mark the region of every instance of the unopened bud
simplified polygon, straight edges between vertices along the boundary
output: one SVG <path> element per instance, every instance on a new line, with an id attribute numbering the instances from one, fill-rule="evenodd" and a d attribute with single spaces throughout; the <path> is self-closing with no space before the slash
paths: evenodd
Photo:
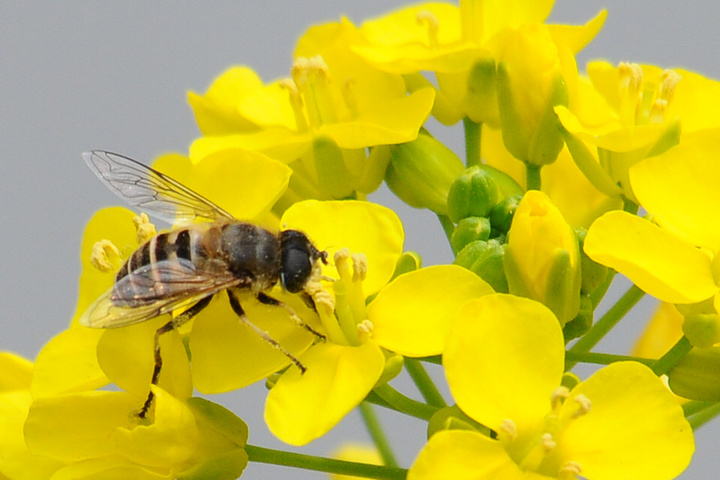
<path id="1" fill-rule="evenodd" d="M 508 293 L 508 286 L 503 267 L 504 245 L 497 240 L 475 241 L 468 244 L 459 252 L 453 264 L 459 265 L 471 271 L 490 284 L 495 292 L 502 293 Z"/>
<path id="2" fill-rule="evenodd" d="M 447 198 L 450 187 L 453 182 L 464 169 L 462 162 L 455 154 L 441 143 L 428 135 L 421 134 L 414 140 L 403 144 L 374 147 L 390 151 L 391 159 L 385 174 L 385 179 L 390 189 L 402 200 L 411 206 L 418 208 L 427 208 L 438 214 L 447 215 Z"/>
<path id="3" fill-rule="evenodd" d="M 694 347 L 703 348 L 708 348 L 720 341 L 720 316 L 716 313 L 695 313 L 685 316 L 682 328 L 683 333 Z"/>
<path id="4" fill-rule="evenodd" d="M 484 241 L 490 239 L 491 227 L 490 221 L 486 218 L 482 217 L 468 217 L 460 220 L 451 237 L 450 242 L 453 250 L 456 254 L 468 244 L 474 241 L 480 240 Z"/>
<path id="5" fill-rule="evenodd" d="M 448 214 L 451 220 L 456 223 L 467 217 L 487 217 L 498 202 L 498 187 L 488 173 L 487 173 L 477 165 L 466 170 L 452 183 L 447 198 Z"/>
<path id="6" fill-rule="evenodd" d="M 490 212 L 490 221 L 493 231 L 499 234 L 507 234 L 510 229 L 514 215 L 523 196 L 517 194 L 513 194 L 506 197 L 496 205 L 496 207 Z"/>
<path id="7" fill-rule="evenodd" d="M 720 346 L 715 346 L 708 348 L 694 348 L 668 373 L 669 385 L 674 393 L 682 397 L 694 400 L 715 402 L 720 401 Z"/>

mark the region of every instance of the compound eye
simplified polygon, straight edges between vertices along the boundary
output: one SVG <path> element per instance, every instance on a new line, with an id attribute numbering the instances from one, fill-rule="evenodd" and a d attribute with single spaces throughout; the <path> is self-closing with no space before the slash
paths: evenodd
<path id="1" fill-rule="evenodd" d="M 281 280 L 283 288 L 290 293 L 297 293 L 302 290 L 311 274 L 312 266 L 308 252 L 303 249 L 297 249 L 291 248 L 284 251 L 282 259 Z"/>

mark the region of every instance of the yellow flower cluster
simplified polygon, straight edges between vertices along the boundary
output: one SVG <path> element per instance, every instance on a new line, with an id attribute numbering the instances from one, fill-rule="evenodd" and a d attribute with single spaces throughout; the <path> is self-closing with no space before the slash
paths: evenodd
<path id="1" fill-rule="evenodd" d="M 720 84 L 689 71 L 626 63 L 591 62 L 580 75 L 574 56 L 598 34 L 606 17 L 604 10 L 584 26 L 548 25 L 553 0 L 461 0 L 458 5 L 425 2 L 356 25 L 346 18 L 312 27 L 298 40 L 289 76 L 266 84 L 248 66 L 233 66 L 216 78 L 205 93 L 187 95 L 202 135 L 193 141 L 188 154 L 160 155 L 149 170 L 132 162 L 94 166 L 102 180 L 134 205 L 176 220 L 172 229 L 158 233 L 146 217 L 120 207 L 101 210 L 88 223 L 81 249 L 82 272 L 76 313 L 68 329 L 49 341 L 33 363 L 8 353 L 0 354 L 0 479 L 234 479 L 251 460 L 372 478 L 445 479 L 672 479 L 687 468 L 694 450 L 693 430 L 716 414 L 720 397 L 720 168 L 714 158 L 720 150 Z M 287 444 L 301 447 L 324 435 L 358 407 L 374 438 L 376 449 L 357 458 L 351 449 L 338 461 L 249 446 L 244 422 L 221 406 L 197 396 L 238 390 L 263 379 L 269 389 L 263 417 L 272 434 Z M 366 198 L 384 182 L 408 205 L 434 211 L 456 257 L 452 264 L 422 267 L 418 254 L 404 251 L 404 227 L 395 212 Z M 632 357 L 590 351 L 645 292 L 666 303 Z M 372 403 L 428 423 L 428 440 L 408 470 L 399 467 L 373 413 Z M 462 121 L 466 139 L 464 160 L 432 135 L 426 122 L 431 115 L 446 127 Z M 600 320 L 593 317 L 616 272 L 635 284 Z M 400 393 L 390 382 L 405 369 L 423 395 L 423 402 Z M 302 232 L 310 241 L 311 254 L 285 241 L 287 232 Z M 570 370 L 579 362 L 605 365 L 582 381 Z M 453 398 L 442 397 L 425 365 L 446 380 Z M 103 323 L 91 320 L 98 305 L 107 305 Z M 173 301 L 152 307 L 173 294 Z"/>

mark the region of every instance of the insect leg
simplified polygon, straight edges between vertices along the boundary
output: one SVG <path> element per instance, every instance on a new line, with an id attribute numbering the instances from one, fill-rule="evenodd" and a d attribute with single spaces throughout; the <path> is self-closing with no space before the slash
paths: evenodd
<path id="1" fill-rule="evenodd" d="M 266 305 L 282 307 L 288 312 L 291 318 L 295 323 L 313 334 L 318 338 L 322 340 L 326 339 L 325 335 L 318 332 L 311 327 L 303 320 L 299 317 L 293 309 L 283 302 L 272 297 L 264 293 L 260 292 L 256 297 L 259 302 Z M 313 310 L 314 308 L 314 302 L 313 304 Z"/>
<path id="2" fill-rule="evenodd" d="M 227 290 L 230 303 L 233 310 L 239 317 L 242 322 L 249 327 L 266 342 L 276 349 L 280 351 L 291 360 L 293 364 L 300 369 L 301 373 L 305 373 L 307 369 L 293 354 L 288 351 L 278 342 L 267 333 L 252 323 L 247 317 L 238 300 L 236 295 L 230 290 Z"/>
<path id="3" fill-rule="evenodd" d="M 164 334 L 169 332 L 179 327 L 189 321 L 207 306 L 212 298 L 212 295 L 201 300 L 184 312 L 171 320 L 156 330 L 154 337 L 154 368 L 150 384 L 157 385 L 163 362 L 160 349 L 160 337 Z M 151 390 L 139 414 L 139 418 L 145 418 L 154 398 L 154 394 Z"/>

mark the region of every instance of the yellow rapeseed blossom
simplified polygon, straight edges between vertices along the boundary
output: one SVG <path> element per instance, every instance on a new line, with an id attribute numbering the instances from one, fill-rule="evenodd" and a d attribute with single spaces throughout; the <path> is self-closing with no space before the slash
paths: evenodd
<path id="1" fill-rule="evenodd" d="M 563 337 L 558 321 L 550 311 L 537 302 L 508 295 L 494 294 L 469 302 L 460 309 L 443 354 L 443 362 L 452 394 L 464 413 L 496 433 L 492 438 L 474 430 L 445 430 L 434 434 L 419 455 L 408 475 L 409 480 L 444 478 L 463 479 L 528 479 L 553 478 L 568 480 L 576 478 L 609 479 L 625 478 L 672 479 L 687 466 L 694 448 L 692 432 L 675 398 L 647 367 L 633 362 L 622 362 L 607 366 L 571 389 L 561 386 L 564 358 Z"/>

